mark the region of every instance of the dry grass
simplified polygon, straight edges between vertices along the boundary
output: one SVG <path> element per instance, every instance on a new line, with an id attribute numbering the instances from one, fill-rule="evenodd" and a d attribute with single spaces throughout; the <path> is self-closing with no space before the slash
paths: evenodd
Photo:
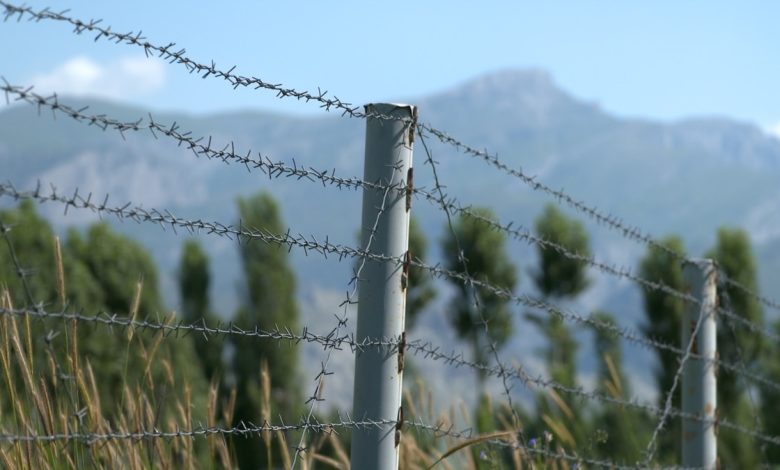
<path id="1" fill-rule="evenodd" d="M 200 423 L 193 420 L 194 398 L 190 384 L 177 384 L 168 348 L 160 347 L 166 336 L 159 332 L 149 341 L 142 341 L 128 329 L 126 338 L 134 343 L 126 351 L 126 355 L 136 355 L 143 367 L 142 381 L 131 386 L 125 381 L 112 416 L 106 416 L 92 365 L 81 352 L 78 339 L 79 327 L 75 320 L 64 325 L 66 348 L 60 359 L 48 347 L 45 361 L 34 355 L 33 333 L 28 316 L 1 315 L 0 323 L 0 434 L 37 436 L 48 435 L 120 434 L 149 430 L 173 431 L 199 428 Z M 11 469 L 103 468 L 159 469 L 236 468 L 230 442 L 221 434 L 208 434 L 205 438 L 101 439 L 91 442 L 67 437 L 50 441 L 37 440 L 0 443 L 0 467 Z M 503 408 L 496 412 L 488 401 L 490 415 L 496 417 L 499 426 L 495 431 L 465 440 L 442 436 L 407 428 L 403 430 L 400 447 L 400 469 L 410 469 L 559 468 L 569 468 L 560 462 L 545 462 L 518 449 L 490 447 L 486 441 L 500 440 L 510 444 L 518 444 L 517 425 L 511 424 L 511 412 Z M 435 411 L 435 402 L 430 389 L 420 381 L 404 393 L 404 407 L 407 419 L 437 424 L 444 428 L 471 424 L 471 412 L 463 402 L 444 411 Z M 301 469 L 350 469 L 348 432 L 310 433 L 299 460 Z M 208 385 L 204 425 L 214 428 L 232 422 L 237 393 L 233 389 L 223 401 L 217 381 Z M 290 468 L 290 445 L 284 432 L 262 434 L 268 468 Z M 273 419 L 269 365 L 263 360 L 259 369 L 262 423 L 271 423 Z M 67 305 L 64 273 L 59 241 L 55 239 L 55 261 L 58 302 Z M 573 438 L 563 422 L 544 416 L 557 441 L 573 445 Z M 131 317 L 137 316 L 143 282 L 138 280 L 129 312 Z M 162 390 L 180 390 L 164 411 L 158 402 Z M 0 308 L 13 309 L 11 294 L 0 285 Z M 553 393 L 552 401 L 565 417 L 572 413 L 565 402 Z M 162 370 L 162 374 L 152 374 L 152 365 Z M 619 392 L 619 380 L 612 385 Z M 165 320 L 172 322 L 175 316 L 171 315 Z M 274 454 L 282 461 L 273 462 Z"/>

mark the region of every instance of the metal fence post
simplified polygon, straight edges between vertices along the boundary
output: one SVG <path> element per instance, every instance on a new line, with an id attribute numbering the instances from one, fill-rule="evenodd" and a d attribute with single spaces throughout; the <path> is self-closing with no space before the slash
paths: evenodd
<path id="1" fill-rule="evenodd" d="M 692 353 L 702 356 L 701 358 L 690 358 L 685 364 L 682 376 L 682 411 L 706 419 L 706 421 L 682 418 L 682 466 L 715 469 L 717 464 L 716 417 L 717 400 L 716 393 L 716 338 L 717 270 L 713 260 L 705 259 L 685 266 L 684 275 L 692 296 L 699 300 L 700 304 L 687 303 L 683 320 L 682 335 L 682 346 L 686 348 L 697 323 L 701 319 L 701 324 L 692 344 Z"/>
<path id="2" fill-rule="evenodd" d="M 370 338 L 399 339 L 397 349 L 390 347 L 370 347 L 356 351 L 353 408 L 353 419 L 402 421 L 403 414 L 401 408 L 403 356 L 403 336 L 405 321 L 406 287 L 406 265 L 400 267 L 398 263 L 366 260 L 359 277 L 357 336 L 357 342 Z M 389 191 L 367 188 L 363 189 L 362 228 L 361 247 L 372 253 L 408 258 L 408 238 L 411 192 L 401 190 L 404 184 L 411 188 L 412 147 L 416 110 L 415 106 L 392 104 L 368 104 L 365 109 L 368 116 L 366 130 L 364 181 L 399 186 Z M 398 465 L 400 434 L 400 426 L 391 424 L 355 428 L 352 433 L 351 460 L 353 469 L 397 470 Z M 382 119 L 385 115 L 395 119 Z"/>

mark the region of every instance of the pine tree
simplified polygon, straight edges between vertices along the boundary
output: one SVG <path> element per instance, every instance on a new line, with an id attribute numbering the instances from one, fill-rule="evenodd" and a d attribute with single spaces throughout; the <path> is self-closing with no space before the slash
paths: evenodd
<path id="1" fill-rule="evenodd" d="M 644 293 L 644 299 L 646 322 L 642 329 L 647 338 L 673 345 L 678 345 L 681 337 L 681 324 L 685 306 L 683 301 L 664 292 L 646 289 Z M 640 264 L 640 275 L 647 280 L 664 284 L 683 293 L 686 289 L 681 263 L 675 256 L 657 247 L 650 247 Z M 659 393 L 659 406 L 663 407 L 668 392 L 671 388 L 679 364 L 677 354 L 668 350 L 655 349 L 658 360 L 655 376 Z M 679 432 L 665 432 L 660 434 L 658 455 L 661 462 L 678 462 L 681 455 Z M 669 236 L 660 241 L 664 246 L 677 253 L 685 253 L 682 241 L 678 236 Z M 680 396 L 679 391 L 672 398 L 672 406 L 680 409 Z"/>
<path id="2" fill-rule="evenodd" d="M 573 259 L 550 247 L 538 245 L 539 268 L 533 275 L 535 285 L 544 298 L 558 302 L 575 298 L 590 284 L 587 275 L 587 266 L 583 261 Z M 577 357 L 578 343 L 561 317 L 545 312 L 541 314 L 531 312 L 525 316 L 542 331 L 547 339 L 545 354 L 546 365 L 552 380 L 571 388 L 576 386 L 577 378 Z M 571 252 L 577 253 L 583 256 L 590 256 L 588 236 L 581 222 L 569 218 L 554 205 L 548 204 L 544 211 L 536 221 L 535 230 L 538 237 L 556 244 Z M 540 396 L 539 411 L 541 415 L 548 415 L 548 419 L 555 419 L 566 428 L 575 442 L 579 443 L 587 433 L 582 421 L 579 410 L 583 407 L 570 397 L 563 396 L 558 400 L 548 401 L 546 396 Z M 559 436 L 561 441 L 565 442 L 564 436 Z"/>
<path id="3" fill-rule="evenodd" d="M 8 235 L 19 263 L 29 272 L 28 283 L 34 303 L 43 302 L 43 308 L 49 310 L 62 309 L 87 315 L 110 314 L 120 317 L 128 315 L 133 305 L 139 280 L 144 279 L 136 317 L 164 318 L 165 312 L 157 283 L 157 270 L 151 257 L 142 246 L 127 237 L 117 234 L 106 223 L 94 224 L 83 233 L 71 228 L 61 250 L 63 268 L 66 306 L 59 299 L 53 231 L 47 221 L 38 215 L 32 202 L 24 201 L 17 209 L 0 211 L 0 221 L 12 228 Z M 79 360 L 83 368 L 89 362 L 94 374 L 104 415 L 111 418 L 122 413 L 121 400 L 126 386 L 133 390 L 136 385 L 145 386 L 150 382 L 167 383 L 168 372 L 164 364 L 156 362 L 146 363 L 142 353 L 153 342 L 153 335 L 146 332 L 132 332 L 120 328 L 110 329 L 96 323 L 78 322 L 76 342 L 79 347 Z M 173 381 L 168 392 L 182 397 L 186 386 L 189 390 L 198 409 L 192 411 L 199 420 L 206 417 L 200 411 L 205 409 L 206 383 L 194 362 L 195 356 L 190 335 L 160 342 L 158 356 L 169 358 Z M 65 376 L 72 374 L 69 345 L 73 341 L 71 324 L 55 318 L 32 322 L 31 331 L 35 363 L 42 367 L 49 358 Z M 18 307 L 30 305 L 25 290 L 16 272 L 7 244 L 0 245 L 0 283 L 8 286 L 14 304 Z M 159 404 L 161 413 L 174 412 L 164 401 Z"/>
<path id="4" fill-rule="evenodd" d="M 235 377 L 238 396 L 234 418 L 236 423 L 243 421 L 257 423 L 272 417 L 262 415 L 262 398 L 260 392 L 260 365 L 262 360 L 267 361 L 270 370 L 271 400 L 270 409 L 274 416 L 281 416 L 286 420 L 300 419 L 303 402 L 298 374 L 298 349 L 296 344 L 248 337 L 236 337 L 231 339 L 233 350 L 232 371 Z M 298 312 L 295 297 L 295 277 L 288 264 L 288 251 L 286 247 L 248 240 L 239 245 L 245 280 L 241 306 L 235 317 L 235 324 L 244 329 L 271 330 L 277 328 L 288 328 L 294 331 L 299 328 Z M 242 226 L 262 230 L 268 233 L 280 235 L 285 233 L 279 208 L 272 196 L 266 193 L 260 193 L 249 197 L 238 199 L 238 208 Z M 243 437 L 233 440 L 241 468 L 257 468 L 265 464 L 265 458 L 257 451 L 265 446 L 259 437 Z"/>
<path id="5" fill-rule="evenodd" d="M 463 274 L 467 274 L 459 255 L 461 249 L 470 276 L 476 279 L 509 291 L 513 290 L 518 281 L 515 267 L 509 260 L 505 246 L 505 235 L 492 229 L 479 220 L 463 215 L 455 220 L 452 232 L 447 226 L 447 233 L 443 242 L 443 250 L 447 269 Z M 474 287 L 476 293 L 469 284 L 456 280 L 451 280 L 457 289 L 450 311 L 450 321 L 460 339 L 464 339 L 470 343 L 476 362 L 486 363 L 491 342 L 499 349 L 508 341 L 512 333 L 512 319 L 508 300 L 483 287 Z M 487 218 L 494 218 L 490 209 L 478 208 L 473 211 Z M 485 377 L 483 372 L 478 372 L 479 383 L 484 384 Z M 486 334 L 481 318 L 487 322 L 489 335 Z M 475 293 L 481 309 L 477 310 L 474 300 Z"/>
<path id="6" fill-rule="evenodd" d="M 406 331 L 411 330 L 417 322 L 420 314 L 424 309 L 436 296 L 436 292 L 433 287 L 433 283 L 429 274 L 420 268 L 412 266 L 409 271 L 409 287 L 407 291 L 406 314 Z M 411 216 L 409 232 L 409 249 L 413 257 L 424 262 L 427 256 L 427 242 L 416 218 Z"/>
<path id="7" fill-rule="evenodd" d="M 721 228 L 718 232 L 716 246 L 704 256 L 716 260 L 721 270 L 731 279 L 738 282 L 753 292 L 757 291 L 756 265 L 747 233 L 740 229 Z M 737 364 L 742 363 L 748 371 L 755 367 L 759 357 L 765 349 L 765 344 L 761 335 L 746 329 L 728 318 L 721 316 L 718 328 L 717 347 L 719 356 Z M 755 426 L 755 415 L 761 411 L 753 408 L 758 406 L 757 399 L 747 396 L 746 389 L 750 384 L 742 377 L 726 370 L 719 370 L 717 396 L 720 415 L 730 421 L 748 427 Z M 753 468 L 759 466 L 760 451 L 755 440 L 745 434 L 723 430 L 719 435 L 719 456 L 725 468 Z M 719 286 L 719 304 L 754 324 L 763 325 L 763 313 L 760 303 L 742 290 L 727 284 Z"/>
<path id="8" fill-rule="evenodd" d="M 196 240 L 187 240 L 183 247 L 178 273 L 182 312 L 182 320 L 189 324 L 204 324 L 212 327 L 218 323 L 217 317 L 211 309 L 209 296 L 210 278 L 208 257 Z M 209 380 L 220 379 L 223 368 L 222 360 L 224 341 L 224 336 L 205 336 L 197 333 L 194 337 L 195 349 L 199 357 L 204 376 Z"/>

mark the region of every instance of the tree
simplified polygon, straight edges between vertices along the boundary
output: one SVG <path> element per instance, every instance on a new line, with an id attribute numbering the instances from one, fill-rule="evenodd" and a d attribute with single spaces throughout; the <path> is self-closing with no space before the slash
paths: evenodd
<path id="1" fill-rule="evenodd" d="M 451 231 L 447 227 L 447 234 L 443 241 L 443 250 L 447 269 L 463 274 L 467 273 L 475 279 L 509 291 L 513 290 L 518 280 L 515 267 L 509 260 L 505 246 L 505 235 L 501 232 L 493 230 L 483 222 L 462 214 L 455 221 Z M 450 321 L 459 338 L 467 340 L 471 345 L 474 359 L 478 362 L 486 363 L 486 348 L 493 342 L 498 349 L 507 342 L 512 332 L 512 320 L 507 299 L 484 287 L 472 286 L 459 280 L 451 280 L 457 288 L 450 312 Z M 477 208 L 474 212 L 489 219 L 494 217 L 489 209 Z M 485 379 L 484 372 L 478 372 L 478 379 L 483 385 Z M 461 249 L 466 266 L 465 268 L 458 254 Z M 482 324 L 482 318 L 487 322 L 489 335 Z M 476 296 L 479 302 L 479 311 L 473 297 Z"/>
<path id="2" fill-rule="evenodd" d="M 142 246 L 127 237 L 117 234 L 105 223 L 91 225 L 84 234 L 74 229 L 69 230 L 67 240 L 61 245 L 66 305 L 60 303 L 58 291 L 58 268 L 55 261 L 54 234 L 49 224 L 37 214 L 33 203 L 25 200 L 17 209 L 0 211 L 0 222 L 12 228 L 8 235 L 20 265 L 30 273 L 27 280 L 34 303 L 42 302 L 45 310 L 65 308 L 67 312 L 79 312 L 86 316 L 108 313 L 120 316 L 128 314 L 135 299 L 139 278 L 144 280 L 138 303 L 138 317 L 163 315 L 164 307 L 158 290 L 156 267 L 151 257 Z M 72 376 L 75 366 L 69 345 L 78 343 L 78 361 L 83 368 L 88 361 L 94 373 L 103 413 L 106 417 L 118 416 L 124 411 L 116 398 L 124 396 L 126 385 L 133 391 L 136 384 L 173 382 L 168 393 L 183 396 L 185 387 L 189 389 L 200 410 L 205 408 L 206 384 L 193 360 L 195 356 L 190 336 L 160 342 L 159 355 L 170 359 L 169 369 L 157 362 L 146 363 L 142 355 L 154 341 L 152 335 L 140 332 L 132 335 L 122 328 L 109 329 L 96 323 L 79 322 L 76 329 L 56 317 L 32 322 L 30 336 L 34 344 L 34 362 L 41 365 L 52 359 L 61 373 Z M 16 307 L 29 305 L 24 286 L 17 275 L 7 244 L 0 245 L 0 283 L 7 286 Z M 161 402 L 160 409 L 173 408 Z"/>
<path id="3" fill-rule="evenodd" d="M 588 287 L 589 283 L 586 270 L 588 266 L 583 261 L 566 256 L 559 251 L 552 247 L 537 245 L 540 262 L 540 268 L 533 276 L 536 286 L 545 297 L 552 298 L 574 298 Z M 590 252 L 588 236 L 583 224 L 579 221 L 569 218 L 553 204 L 547 204 L 543 213 L 536 221 L 535 228 L 536 233 L 539 238 L 555 243 L 571 252 L 576 253 L 584 257 L 590 257 Z"/>
<path id="4" fill-rule="evenodd" d="M 582 261 L 568 257 L 550 246 L 537 245 L 540 267 L 533 276 L 537 288 L 544 298 L 557 300 L 572 299 L 582 292 L 589 284 L 586 273 L 587 265 Z M 571 333 L 561 317 L 547 314 L 543 316 L 531 313 L 526 316 L 542 330 L 548 339 L 548 347 L 546 355 L 546 361 L 553 380 L 570 387 L 576 383 L 576 355 L 578 346 Z M 538 238 L 552 242 L 571 252 L 590 257 L 588 236 L 581 222 L 568 218 L 552 204 L 548 204 L 543 213 L 536 221 L 535 230 Z"/>
<path id="5" fill-rule="evenodd" d="M 586 262 L 565 256 L 560 250 L 544 245 L 538 244 L 539 269 L 532 275 L 536 287 L 544 298 L 558 302 L 575 298 L 589 285 Z M 541 314 L 531 312 L 525 316 L 542 331 L 547 339 L 545 354 L 546 365 L 552 380 L 570 388 L 575 387 L 577 380 L 577 356 L 578 344 L 568 327 L 560 316 L 545 312 Z M 586 257 L 590 256 L 588 236 L 581 222 L 569 218 L 552 204 L 548 204 L 543 212 L 536 221 L 535 228 L 536 234 L 539 238 L 553 243 L 569 251 Z M 580 406 L 574 406 L 570 397 L 561 397 L 549 404 L 546 394 L 539 398 L 539 412 L 541 416 L 547 415 L 547 419 L 555 419 L 564 424 L 561 429 L 567 429 L 576 443 L 587 434 L 580 418 Z"/>
<path id="6" fill-rule="evenodd" d="M 646 321 L 642 329 L 647 338 L 673 345 L 679 344 L 681 336 L 680 330 L 685 306 L 681 299 L 657 290 L 645 289 L 644 300 Z M 670 253 L 658 247 L 650 247 L 640 264 L 640 275 L 650 281 L 664 284 L 675 290 L 685 292 L 686 288 L 681 264 L 677 258 Z M 659 405 L 663 407 L 668 392 L 671 388 L 678 365 L 678 357 L 676 353 L 667 350 L 655 349 L 659 361 L 655 373 L 659 393 L 658 397 Z M 659 457 L 669 462 L 677 461 L 681 455 L 679 433 L 667 432 L 660 435 L 659 442 Z M 685 253 L 682 241 L 678 236 L 669 236 L 661 240 L 661 244 L 676 253 Z M 679 410 L 680 404 L 680 394 L 676 392 L 672 398 L 672 405 Z"/>
<path id="7" fill-rule="evenodd" d="M 89 227 L 84 235 L 74 229 L 70 230 L 65 248 L 66 272 L 76 274 L 73 278 L 69 277 L 69 298 L 82 299 L 83 304 L 72 303 L 74 308 L 81 308 L 90 313 L 130 314 L 140 288 L 136 314 L 139 319 L 164 317 L 165 311 L 158 285 L 157 269 L 151 255 L 137 242 L 116 232 L 106 223 L 98 223 Z M 111 332 L 97 326 L 83 325 L 79 331 L 79 343 L 85 356 L 92 364 L 99 382 L 105 386 L 101 392 L 104 404 L 114 407 L 125 386 L 133 387 L 150 381 L 144 374 L 147 367 L 142 354 L 130 353 L 131 348 L 149 349 L 155 340 L 152 335 L 140 333 L 129 335 L 123 330 Z M 193 396 L 205 400 L 207 384 L 199 367 L 191 336 L 160 342 L 161 355 L 171 358 L 170 368 L 175 386 L 173 393 L 184 394 L 184 387 L 189 387 Z M 169 381 L 165 364 L 155 363 L 148 366 L 151 380 L 157 384 Z"/>
<path id="8" fill-rule="evenodd" d="M 416 323 L 420 314 L 429 303 L 434 299 L 436 295 L 430 275 L 420 268 L 412 266 L 409 270 L 408 286 L 406 308 L 406 330 L 412 329 Z M 414 258 L 425 261 L 427 253 L 427 242 L 423 233 L 415 217 L 411 217 L 409 232 L 409 250 Z"/>
<path id="9" fill-rule="evenodd" d="M 217 317 L 210 308 L 209 289 L 210 285 L 209 262 L 207 255 L 197 241 L 191 239 L 186 241 L 183 247 L 178 273 L 183 321 L 189 324 L 204 324 L 212 327 L 218 323 Z M 212 380 L 220 377 L 223 369 L 222 361 L 224 341 L 222 336 L 205 336 L 200 333 L 193 336 L 196 350 L 206 378 Z"/>
<path id="10" fill-rule="evenodd" d="M 57 301 L 56 284 L 56 273 L 54 263 L 54 234 L 48 222 L 37 214 L 33 201 L 25 200 L 20 203 L 17 209 L 0 211 L 0 221 L 9 241 L 0 237 L 0 285 L 7 286 L 15 306 L 29 306 L 30 302 L 51 304 Z M 12 246 L 27 284 L 26 289 L 10 252 Z M 32 299 L 28 299 L 27 288 L 29 288 Z"/>
<path id="11" fill-rule="evenodd" d="M 232 370 L 235 377 L 238 396 L 235 413 L 235 422 L 261 422 L 271 416 L 263 416 L 260 377 L 260 365 L 263 360 L 270 366 L 271 402 L 270 407 L 275 417 L 280 415 L 287 419 L 298 419 L 303 402 L 298 374 L 298 349 L 294 343 L 286 343 L 250 337 L 236 337 L 231 340 L 234 348 Z M 298 313 L 295 297 L 295 277 L 288 264 L 288 252 L 286 247 L 264 243 L 256 240 L 246 240 L 239 246 L 245 280 L 241 306 L 235 317 L 235 324 L 244 329 L 270 330 L 280 328 L 299 329 Z M 266 193 L 261 193 L 237 200 L 242 226 L 278 235 L 284 234 L 284 230 L 279 208 L 272 196 Z M 257 451 L 262 445 L 258 438 L 242 438 L 234 440 L 241 468 L 257 468 L 265 463 Z"/>
<path id="12" fill-rule="evenodd" d="M 730 278 L 753 292 L 757 291 L 756 265 L 747 233 L 740 229 L 722 228 L 718 230 L 716 246 L 707 253 L 705 257 L 714 259 L 722 271 Z M 754 367 L 765 348 L 765 343 L 762 336 L 739 325 L 735 321 L 721 315 L 718 327 L 717 349 L 719 357 L 726 358 L 731 362 L 742 363 L 748 370 Z M 744 378 L 726 370 L 720 370 L 717 393 L 720 415 L 732 422 L 749 427 L 754 425 L 754 416 L 759 410 L 751 410 L 750 398 L 746 394 L 746 389 L 749 385 L 744 382 Z M 732 432 L 722 432 L 719 438 L 719 454 L 722 464 L 727 468 L 752 468 L 759 465 L 759 450 L 755 440 L 744 434 Z M 763 312 L 759 302 L 743 290 L 728 283 L 719 287 L 719 304 L 753 324 L 763 325 Z"/>

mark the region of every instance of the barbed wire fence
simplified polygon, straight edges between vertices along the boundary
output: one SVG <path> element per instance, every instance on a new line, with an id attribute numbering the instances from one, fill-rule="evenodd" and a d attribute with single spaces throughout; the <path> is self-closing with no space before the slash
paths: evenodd
<path id="1" fill-rule="evenodd" d="M 452 270 L 414 258 L 371 253 L 370 245 L 384 208 L 380 208 L 365 248 L 331 242 L 328 236 L 270 232 L 262 227 L 237 226 L 224 222 L 185 219 L 164 208 L 146 209 L 128 202 L 109 204 L 108 194 L 101 199 L 89 192 L 62 193 L 53 184 L 20 190 L 12 181 L 0 183 L 0 198 L 62 205 L 66 214 L 73 209 L 188 233 L 199 233 L 244 242 L 263 243 L 322 257 L 358 261 L 332 330 L 318 333 L 308 330 L 242 328 L 230 323 L 186 323 L 151 317 L 140 320 L 116 313 L 57 310 L 36 301 L 27 281 L 34 273 L 17 257 L 9 233 L 13 228 L 0 221 L 0 231 L 29 305 L 22 308 L 0 308 L 0 316 L 58 320 L 90 324 L 116 331 L 161 332 L 167 339 L 194 334 L 210 337 L 242 336 L 256 340 L 314 344 L 323 348 L 323 362 L 314 379 L 313 393 L 306 400 L 306 413 L 297 424 L 246 423 L 233 427 L 205 426 L 167 431 L 144 429 L 133 432 L 83 432 L 40 434 L 30 433 L 0 434 L 0 443 L 71 441 L 94 443 L 102 441 L 196 438 L 212 435 L 257 435 L 268 432 L 300 432 L 299 444 L 290 447 L 293 468 L 305 450 L 307 433 L 327 433 L 392 425 L 400 429 L 467 442 L 478 436 L 470 429 L 455 430 L 452 424 L 426 422 L 421 418 L 364 419 L 339 410 L 340 420 L 324 423 L 316 417 L 325 378 L 333 374 L 330 363 L 333 351 L 347 350 L 354 353 L 371 348 L 383 348 L 397 355 L 406 352 L 444 366 L 466 368 L 499 380 L 512 420 L 513 439 L 486 439 L 479 444 L 519 450 L 532 462 L 537 456 L 578 465 L 608 468 L 657 467 L 657 440 L 672 418 L 702 422 L 751 437 L 761 443 L 764 463 L 768 463 L 766 447 L 780 445 L 780 437 L 766 433 L 753 394 L 755 385 L 780 390 L 780 383 L 749 369 L 739 348 L 736 358 L 709 358 L 698 354 L 694 344 L 703 316 L 698 319 L 688 344 L 674 345 L 649 337 L 629 327 L 621 327 L 527 294 L 518 294 L 471 273 L 454 226 L 453 216 L 472 218 L 514 240 L 556 252 L 615 279 L 627 280 L 645 290 L 662 293 L 688 304 L 702 305 L 698 297 L 586 254 L 578 253 L 535 234 L 515 221 L 504 221 L 483 215 L 445 192 L 432 154 L 425 140 L 428 135 L 461 153 L 474 158 L 587 217 L 631 241 L 662 252 L 684 265 L 696 260 L 661 243 L 645 231 L 516 169 L 486 150 L 480 150 L 425 122 L 415 123 L 416 132 L 426 154 L 425 165 L 431 168 L 433 190 L 406 184 L 391 185 L 338 174 L 336 170 L 323 170 L 279 160 L 248 150 L 237 150 L 233 141 L 218 146 L 211 137 L 196 137 L 176 123 L 164 124 L 149 116 L 128 122 L 62 103 L 56 94 L 44 97 L 29 87 L 13 85 L 3 78 L 2 90 L 8 103 L 22 102 L 99 129 L 118 132 L 123 139 L 128 132 L 149 131 L 155 139 L 168 139 L 200 156 L 242 166 L 276 180 L 283 177 L 298 184 L 313 183 L 328 189 L 382 191 L 385 198 L 397 192 L 430 204 L 442 212 L 458 247 L 456 253 L 461 270 Z M 636 399 L 627 399 L 578 386 L 567 386 L 542 375 L 532 376 L 521 363 L 512 367 L 502 358 L 498 347 L 489 340 L 490 360 L 483 363 L 469 358 L 467 354 L 421 339 L 392 337 L 357 340 L 348 328 L 347 309 L 354 303 L 361 272 L 367 260 L 394 264 L 399 270 L 412 266 L 430 275 L 466 286 L 487 338 L 490 327 L 479 290 L 574 324 L 590 325 L 639 347 L 670 352 L 679 358 L 670 390 L 665 390 L 662 406 Z M 635 409 L 657 420 L 644 454 L 634 462 L 618 462 L 530 445 L 513 399 L 513 384 L 519 384 L 529 391 L 546 390 L 610 406 Z M 173 43 L 162 45 L 149 41 L 141 32 L 116 33 L 99 20 L 83 20 L 69 16 L 67 11 L 38 10 L 0 0 L 6 21 L 59 22 L 73 26 L 73 34 L 95 33 L 95 38 L 140 48 L 149 56 L 155 56 L 205 78 L 218 78 L 234 88 L 251 88 L 273 92 L 279 97 L 314 103 L 325 109 L 351 118 L 396 119 L 382 114 L 362 112 L 360 108 L 318 89 L 316 93 L 300 91 L 256 77 L 236 74 L 236 67 L 219 69 L 214 62 L 195 61 Z M 751 428 L 722 418 L 711 419 L 672 406 L 686 363 L 695 360 L 725 370 L 746 381 L 755 424 Z M 780 343 L 778 334 L 744 317 L 728 302 L 715 308 L 735 339 L 738 327 L 773 344 Z M 769 309 L 780 310 L 779 304 L 719 272 L 720 293 L 732 287 Z"/>

